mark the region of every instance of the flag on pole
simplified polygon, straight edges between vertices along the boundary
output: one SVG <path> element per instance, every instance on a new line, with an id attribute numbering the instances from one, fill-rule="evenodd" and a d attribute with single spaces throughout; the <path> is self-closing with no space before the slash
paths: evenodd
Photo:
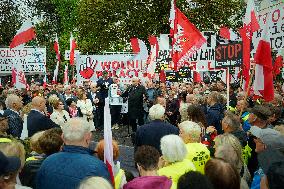
<path id="1" fill-rule="evenodd" d="M 71 32 L 70 43 L 70 65 L 74 65 L 75 51 L 75 50 L 77 46 L 77 45 L 72 33 Z"/>
<path id="2" fill-rule="evenodd" d="M 68 65 L 65 65 L 64 74 L 64 82 L 63 80 L 64 85 L 68 85 L 69 84 L 68 80 L 69 82 L 68 73 Z"/>
<path id="3" fill-rule="evenodd" d="M 10 44 L 10 48 L 14 48 L 22 44 L 24 44 L 30 41 L 31 40 L 36 38 L 35 28 L 34 27 L 30 19 L 28 19 L 23 23 L 21 27 L 17 32 L 17 33 L 12 40 Z"/>
<path id="4" fill-rule="evenodd" d="M 159 75 L 161 84 L 162 83 L 166 83 L 166 75 L 164 69 L 163 69 L 161 71 L 160 69 L 160 74 Z"/>
<path id="5" fill-rule="evenodd" d="M 138 54 L 140 56 L 141 60 L 147 60 L 148 56 L 149 56 L 148 53 L 147 47 L 145 43 L 141 40 L 137 38 L 133 37 L 135 38 L 131 38 L 130 40 L 133 52 L 134 53 Z"/>
<path id="6" fill-rule="evenodd" d="M 54 73 L 52 83 L 55 84 L 57 83 L 57 79 L 59 70 L 59 62 L 57 62 L 57 64 L 54 70 Z"/>
<path id="7" fill-rule="evenodd" d="M 243 27 L 239 30 L 243 43 L 243 65 L 242 69 L 244 81 L 243 84 L 244 88 L 242 89 L 246 90 L 248 87 L 249 82 L 250 78 L 250 60 L 251 44 L 253 33 L 260 29 L 259 23 L 258 23 L 257 19 L 257 15 L 255 9 L 254 1 L 252 0 L 248 0 L 247 5 L 245 16 L 243 22 Z"/>
<path id="8" fill-rule="evenodd" d="M 147 67 L 146 73 L 148 78 L 151 79 L 153 78 L 155 73 L 156 67 L 156 59 L 158 56 L 159 47 L 158 38 L 154 36 L 150 36 L 149 38 L 149 42 L 151 46 L 151 49 L 149 57 L 148 57 L 146 65 Z"/>
<path id="9" fill-rule="evenodd" d="M 12 72 L 12 82 L 15 87 L 15 88 L 20 89 L 24 88 L 28 88 L 27 80 L 26 80 L 24 72 L 21 65 L 16 63 L 16 65 L 13 65 Z"/>
<path id="10" fill-rule="evenodd" d="M 60 63 L 61 58 L 60 57 L 59 42 L 57 35 L 57 33 L 55 38 L 54 45 L 54 49 L 56 53 L 57 62 L 58 60 Z"/>
<path id="11" fill-rule="evenodd" d="M 185 62 L 189 61 L 190 57 L 206 42 L 206 40 L 202 34 L 187 18 L 177 7 L 175 7 L 175 11 L 174 30 L 174 35 L 172 44 L 173 48 L 172 54 L 172 59 L 174 63 L 174 70 L 178 70 L 178 68 L 182 67 Z"/>
<path id="12" fill-rule="evenodd" d="M 109 105 L 109 99 L 107 98 L 105 99 L 104 114 L 104 161 L 107 166 L 108 170 L 110 174 L 113 185 L 115 185 L 114 176 L 114 170 L 113 151 L 112 137 L 111 124 L 111 117 Z"/>
<path id="13" fill-rule="evenodd" d="M 233 41 L 237 40 L 238 36 L 233 30 L 226 27 L 221 27 L 219 33 L 219 34 L 222 38 L 227 39 Z"/>
<path id="14" fill-rule="evenodd" d="M 173 37 L 174 35 L 174 29 L 175 15 L 175 7 L 176 9 L 175 4 L 175 0 L 171 0 L 171 4 L 170 15 L 169 19 L 170 29 L 170 37 Z"/>
<path id="15" fill-rule="evenodd" d="M 265 101 L 272 101 L 274 98 L 273 71 L 272 60 L 271 52 L 270 39 L 268 28 L 268 23 L 266 27 L 263 31 L 262 35 L 257 48 L 256 53 L 254 57 L 256 65 L 255 70 L 255 78 L 253 88 L 255 92 L 256 95 L 261 96 L 262 96 Z"/>

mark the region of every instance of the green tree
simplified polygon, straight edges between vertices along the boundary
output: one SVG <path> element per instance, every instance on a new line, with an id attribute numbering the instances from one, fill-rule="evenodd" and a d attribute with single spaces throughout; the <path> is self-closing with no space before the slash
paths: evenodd
<path id="1" fill-rule="evenodd" d="M 0 46 L 9 46 L 10 43 L 16 33 L 17 30 L 20 25 L 19 20 L 19 14 L 18 7 L 15 3 L 14 1 L 6 0 L 1 0 L 0 3 Z"/>

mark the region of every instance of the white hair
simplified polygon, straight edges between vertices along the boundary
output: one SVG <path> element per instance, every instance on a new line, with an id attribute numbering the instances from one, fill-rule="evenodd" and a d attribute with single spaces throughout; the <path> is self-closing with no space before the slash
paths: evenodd
<path id="1" fill-rule="evenodd" d="M 105 179 L 101 177 L 91 177 L 84 179 L 81 183 L 78 189 L 113 189 L 112 185 Z"/>
<path id="2" fill-rule="evenodd" d="M 13 103 L 18 102 L 16 101 L 20 100 L 19 96 L 18 96 L 14 94 L 9 94 L 6 99 L 5 101 L 6 107 L 10 109 L 13 108 Z"/>
<path id="3" fill-rule="evenodd" d="M 190 138 L 195 141 L 198 142 L 200 141 L 201 131 L 202 133 L 200 125 L 198 123 L 191 121 L 183 121 L 183 122 L 179 124 L 179 128 L 183 130 L 186 133 L 184 134 L 190 135 Z"/>
<path id="4" fill-rule="evenodd" d="M 82 118 L 72 118 L 66 122 L 63 126 L 62 128 L 63 134 L 64 139 L 71 142 L 79 142 L 83 140 L 85 135 L 86 134 L 91 131 L 91 126 L 89 122 Z"/>
<path id="5" fill-rule="evenodd" d="M 167 135 L 161 138 L 161 151 L 164 159 L 169 162 L 171 163 L 175 162 L 179 162 L 184 160 L 187 154 L 187 150 L 185 144 L 181 138 L 179 136 L 175 135 Z"/>
<path id="6" fill-rule="evenodd" d="M 162 120 L 164 116 L 165 112 L 165 108 L 161 105 L 160 104 L 156 104 L 152 106 L 149 110 L 149 116 L 151 120 Z"/>

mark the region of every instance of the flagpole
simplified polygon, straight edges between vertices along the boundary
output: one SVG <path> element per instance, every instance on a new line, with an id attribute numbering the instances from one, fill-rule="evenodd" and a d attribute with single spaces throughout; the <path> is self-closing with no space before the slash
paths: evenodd
<path id="1" fill-rule="evenodd" d="M 255 65 L 256 67 L 255 62 L 254 60 L 252 61 L 250 62 L 255 64 L 253 64 L 252 73 L 253 74 L 251 74 L 247 89 L 246 90 L 244 101 L 246 102 L 248 97 L 249 92 L 251 87 L 252 81 L 255 74 Z M 244 110 L 244 107 L 242 106 L 239 117 L 241 118 L 242 114 Z"/>
<path id="2" fill-rule="evenodd" d="M 229 104 L 230 98 L 229 100 L 230 96 L 229 92 L 230 88 L 230 73 L 229 75 L 230 71 L 230 68 L 228 67 L 226 71 L 226 75 L 227 79 L 226 77 L 227 81 L 227 109 L 229 109 Z"/>

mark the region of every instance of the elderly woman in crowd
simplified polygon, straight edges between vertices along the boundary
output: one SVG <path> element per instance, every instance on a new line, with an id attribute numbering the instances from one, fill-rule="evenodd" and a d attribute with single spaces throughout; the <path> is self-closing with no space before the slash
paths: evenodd
<path id="1" fill-rule="evenodd" d="M 105 179 L 102 177 L 89 177 L 85 179 L 81 182 L 81 183 L 78 189 L 113 189 L 112 185 Z"/>
<path id="2" fill-rule="evenodd" d="M 78 117 L 79 115 L 79 113 L 75 99 L 71 98 L 69 98 L 66 100 L 66 104 L 68 108 L 68 112 L 71 118 Z"/>
<path id="3" fill-rule="evenodd" d="M 93 108 L 92 103 L 90 99 L 87 99 L 87 95 L 85 90 L 81 89 L 79 89 L 77 95 L 78 99 L 77 104 L 77 106 L 79 109 L 82 117 L 89 122 L 92 121 L 93 121 Z"/>
<path id="4" fill-rule="evenodd" d="M 190 160 L 186 159 L 187 151 L 185 144 L 181 138 L 179 136 L 175 135 L 166 135 L 168 136 L 164 136 L 161 140 L 161 147 L 162 155 L 160 159 L 160 163 L 159 163 L 161 168 L 157 171 L 160 176 L 165 176 L 172 179 L 173 184 L 172 185 L 171 189 L 176 189 L 177 187 L 178 178 L 186 172 L 193 170 L 195 171 L 196 169 L 194 165 Z"/>
<path id="5" fill-rule="evenodd" d="M 70 119 L 69 113 L 65 110 L 64 109 L 64 103 L 58 99 L 59 100 L 54 101 L 53 104 L 53 108 L 54 108 L 53 112 L 50 116 L 50 119 L 57 124 L 61 126 L 65 123 Z"/>
<path id="6" fill-rule="evenodd" d="M 204 167 L 206 163 L 210 158 L 210 153 L 206 146 L 207 145 L 202 144 L 201 141 L 201 128 L 197 123 L 190 121 L 185 121 L 179 124 L 180 131 L 180 135 L 179 135 L 183 140 L 186 145 L 187 150 L 187 154 L 186 159 L 189 159 L 195 166 L 197 171 L 204 173 Z"/>

